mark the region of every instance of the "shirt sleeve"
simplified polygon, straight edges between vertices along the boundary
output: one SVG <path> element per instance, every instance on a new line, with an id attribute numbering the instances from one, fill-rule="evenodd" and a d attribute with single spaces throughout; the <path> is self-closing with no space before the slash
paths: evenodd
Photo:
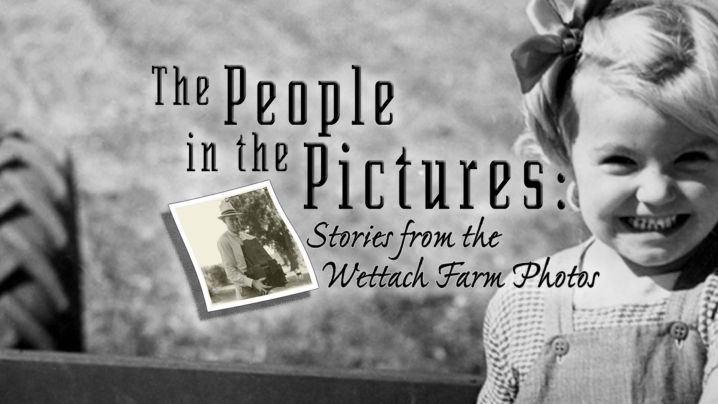
<path id="1" fill-rule="evenodd" d="M 718 402 L 718 371 L 716 371 L 716 357 L 715 353 L 711 354 L 709 349 L 708 361 L 706 366 L 703 384 L 703 389 L 700 404 Z"/>
<path id="2" fill-rule="evenodd" d="M 507 352 L 508 348 L 509 336 L 506 324 L 505 294 L 500 288 L 489 304 L 485 318 L 483 332 L 483 336 L 487 368 L 485 381 L 477 400 L 477 404 L 513 403 L 517 393 L 517 381 L 509 363 Z"/>
<path id="3" fill-rule="evenodd" d="M 714 274 L 706 278 L 704 293 L 705 293 L 701 301 L 701 307 L 699 317 L 699 330 L 707 347 L 707 361 L 704 369 L 703 390 L 700 403 L 714 403 L 718 398 L 718 321 L 716 321 L 716 314 L 718 307 L 718 277 Z"/>
<path id="4" fill-rule="evenodd" d="M 247 266 L 241 251 L 235 251 L 230 240 L 225 237 L 220 237 L 217 244 L 224 268 L 228 278 L 230 281 L 241 286 L 252 287 L 252 279 L 245 275 Z"/>

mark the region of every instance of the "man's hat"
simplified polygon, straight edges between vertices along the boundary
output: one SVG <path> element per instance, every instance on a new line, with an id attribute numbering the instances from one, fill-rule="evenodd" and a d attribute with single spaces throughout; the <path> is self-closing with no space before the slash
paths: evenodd
<path id="1" fill-rule="evenodd" d="M 229 198 L 226 198 L 221 202 L 219 207 L 221 212 L 220 216 L 218 216 L 218 219 L 223 219 L 224 217 L 233 216 L 238 216 L 239 214 L 233 207 L 229 202 Z"/>

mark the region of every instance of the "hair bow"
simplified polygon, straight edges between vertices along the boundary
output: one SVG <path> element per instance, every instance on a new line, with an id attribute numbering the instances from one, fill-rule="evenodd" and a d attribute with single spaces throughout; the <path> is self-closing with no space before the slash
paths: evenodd
<path id="1" fill-rule="evenodd" d="M 586 21 L 600 13 L 612 0 L 577 0 L 569 5 L 566 0 L 532 0 L 526 9 L 528 17 L 538 34 L 529 38 L 512 51 L 511 55 L 520 84 L 522 93 L 528 93 L 540 80 L 547 72 L 554 81 L 568 61 L 576 60 L 581 45 L 583 31 Z M 550 88 L 555 87 L 553 82 Z"/>

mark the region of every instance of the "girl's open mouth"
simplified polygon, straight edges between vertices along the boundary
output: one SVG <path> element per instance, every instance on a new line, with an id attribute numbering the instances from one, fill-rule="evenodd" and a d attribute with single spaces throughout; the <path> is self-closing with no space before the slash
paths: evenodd
<path id="1" fill-rule="evenodd" d="M 667 233 L 677 229 L 684 224 L 690 215 L 688 214 L 677 214 L 679 215 L 663 216 L 639 216 L 623 217 L 619 219 L 632 230 L 640 232 L 658 232 Z"/>

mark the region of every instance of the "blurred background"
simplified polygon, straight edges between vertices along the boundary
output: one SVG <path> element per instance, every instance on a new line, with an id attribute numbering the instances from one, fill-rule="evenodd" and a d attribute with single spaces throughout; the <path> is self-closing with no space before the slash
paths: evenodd
<path id="1" fill-rule="evenodd" d="M 3 125 L 24 131 L 52 147 L 67 149 L 74 158 L 78 191 L 86 346 L 91 353 L 330 367 L 483 373 L 481 330 L 484 308 L 494 290 L 481 288 L 434 287 L 396 290 L 327 287 L 331 273 L 320 271 L 326 262 L 359 262 L 366 267 L 387 265 L 390 251 L 361 248 L 306 248 L 321 286 L 307 299 L 200 321 L 184 271 L 160 216 L 173 203 L 270 179 L 282 207 L 305 244 L 321 220 L 351 230 L 381 229 L 399 232 L 410 218 L 418 229 L 461 232 L 485 215 L 484 228 L 503 233 L 497 248 L 415 248 L 406 250 L 393 267 L 413 269 L 423 255 L 426 272 L 447 261 L 466 261 L 465 269 L 508 272 L 515 263 L 541 256 L 578 241 L 583 234 L 575 214 L 555 208 L 564 191 L 551 167 L 544 166 L 544 208 L 530 211 L 523 207 L 522 164 L 511 149 L 522 128 L 519 91 L 508 57 L 511 48 L 532 33 L 524 13 L 525 0 L 378 1 L 132 1 L 43 0 L 19 2 L 1 0 L 0 106 Z M 156 77 L 151 72 L 151 65 L 179 66 L 191 85 L 198 74 L 210 78 L 209 106 L 171 106 L 173 88 L 164 88 L 165 106 L 155 106 Z M 254 130 L 265 143 L 288 143 L 287 172 L 238 172 L 235 143 L 243 133 L 246 142 Z M 304 142 L 326 142 L 329 154 L 329 180 L 316 194 L 317 210 L 304 210 L 307 169 Z M 319 79 L 340 82 L 342 115 L 330 138 L 319 138 Z M 448 209 L 425 210 L 423 160 L 446 160 Z M 488 165 L 493 159 L 512 162 L 511 208 L 493 211 L 488 205 Z M 236 109 L 237 126 L 224 126 L 226 89 L 225 64 L 242 64 L 247 70 L 247 102 Z M 187 172 L 187 135 L 192 131 L 196 142 L 216 142 L 218 172 Z M 287 124 L 287 84 L 294 79 L 308 83 L 308 124 L 301 127 Z M 259 79 L 277 84 L 276 123 L 268 127 L 257 124 L 254 99 Z M 363 164 L 369 159 L 386 161 L 385 174 L 374 182 L 374 192 L 385 196 L 385 207 L 374 211 L 364 207 Z M 388 108 L 395 120 L 389 127 L 373 124 L 373 85 L 378 79 L 394 83 L 394 99 Z M 407 170 L 409 210 L 398 208 L 396 162 L 403 146 L 413 165 Z M 462 189 L 460 160 L 477 160 L 478 168 L 470 179 L 475 209 L 459 209 Z M 363 126 L 351 126 L 354 93 L 352 64 L 362 66 Z M 339 159 L 350 161 L 352 177 L 350 197 L 354 210 L 338 210 L 341 199 Z M 352 148 L 348 154 L 339 151 L 344 141 Z"/>

